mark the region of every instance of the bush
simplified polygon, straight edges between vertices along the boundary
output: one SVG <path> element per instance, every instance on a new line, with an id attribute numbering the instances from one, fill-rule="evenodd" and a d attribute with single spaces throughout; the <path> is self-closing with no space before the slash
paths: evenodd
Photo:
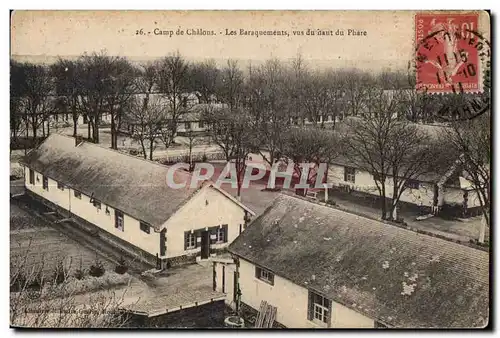
<path id="1" fill-rule="evenodd" d="M 27 288 L 35 290 L 40 290 L 42 287 L 44 283 L 43 275 L 41 269 L 29 283 Z"/>
<path id="2" fill-rule="evenodd" d="M 74 274 L 74 276 L 77 280 L 81 280 L 84 279 L 85 275 L 85 271 L 81 269 L 77 269 Z"/>
<path id="3" fill-rule="evenodd" d="M 63 261 L 59 261 L 55 268 L 54 273 L 52 280 L 54 283 L 59 284 L 63 283 L 67 278 L 68 276 L 67 270 L 64 265 Z"/>
<path id="4" fill-rule="evenodd" d="M 104 275 L 105 271 L 105 269 L 101 261 L 96 258 L 96 261 L 90 266 L 89 271 L 89 275 L 95 277 L 100 277 Z"/>
<path id="5" fill-rule="evenodd" d="M 25 275 L 21 272 L 18 272 L 16 276 L 15 275 L 15 279 L 12 283 L 11 288 L 11 292 L 18 292 L 22 290 L 26 284 L 27 280 Z"/>
<path id="6" fill-rule="evenodd" d="M 336 201 L 329 199 L 328 199 L 326 203 L 330 205 L 336 206 L 337 205 Z"/>
<path id="7" fill-rule="evenodd" d="M 83 263 L 81 259 L 80 260 L 80 264 L 79 268 L 75 270 L 74 276 L 77 280 L 81 280 L 84 279 L 85 275 L 85 272 L 83 268 Z"/>
<path id="8" fill-rule="evenodd" d="M 115 272 L 119 274 L 123 274 L 127 272 L 128 270 L 128 266 L 127 268 L 126 263 L 123 257 L 122 256 L 118 262 L 118 264 L 115 268 Z"/>

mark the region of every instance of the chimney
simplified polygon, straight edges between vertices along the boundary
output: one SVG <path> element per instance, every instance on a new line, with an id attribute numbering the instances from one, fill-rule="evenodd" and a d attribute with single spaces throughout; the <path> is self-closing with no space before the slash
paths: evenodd
<path id="1" fill-rule="evenodd" d="M 73 138 L 75 138 L 75 147 L 78 147 L 82 142 L 83 144 L 83 137 L 81 135 L 77 135 Z"/>

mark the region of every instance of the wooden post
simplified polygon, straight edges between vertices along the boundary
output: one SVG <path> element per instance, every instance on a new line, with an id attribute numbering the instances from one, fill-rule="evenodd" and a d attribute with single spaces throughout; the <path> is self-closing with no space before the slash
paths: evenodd
<path id="1" fill-rule="evenodd" d="M 486 220 L 484 215 L 483 214 L 480 225 L 480 230 L 478 242 L 480 243 L 484 243 L 485 239 L 486 224 Z"/>
<path id="2" fill-rule="evenodd" d="M 216 262 L 213 262 L 213 291 L 216 291 L 217 284 L 216 279 L 217 278 L 216 275 Z"/>

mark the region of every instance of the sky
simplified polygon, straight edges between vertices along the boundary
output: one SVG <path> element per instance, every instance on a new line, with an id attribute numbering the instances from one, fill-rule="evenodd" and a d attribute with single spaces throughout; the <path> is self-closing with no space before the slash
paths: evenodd
<path id="1" fill-rule="evenodd" d="M 238 60 L 243 64 L 258 64 L 270 58 L 290 60 L 300 53 L 308 65 L 315 67 L 353 67 L 371 71 L 406 69 L 408 63 L 414 56 L 414 11 L 408 11 L 192 11 L 14 11 L 11 20 L 11 56 L 16 60 L 51 63 L 59 57 L 76 57 L 81 54 L 104 50 L 110 55 L 125 56 L 134 61 L 145 61 L 165 56 L 178 51 L 189 60 L 215 59 L 220 65 L 230 58 Z M 273 30 L 288 31 L 288 36 L 262 36 L 242 35 L 240 30 Z M 215 35 L 187 35 L 189 30 L 213 31 Z M 173 32 L 173 36 L 154 34 L 159 31 Z M 318 29 L 331 35 L 317 35 Z M 362 35 L 348 35 L 350 29 Z M 336 35 L 337 30 L 344 30 L 344 36 Z M 316 35 L 306 35 L 308 29 L 313 30 Z M 226 31 L 235 31 L 236 35 L 226 35 Z M 293 31 L 302 31 L 304 35 L 294 35 Z M 177 30 L 184 31 L 183 35 L 176 35 Z"/>

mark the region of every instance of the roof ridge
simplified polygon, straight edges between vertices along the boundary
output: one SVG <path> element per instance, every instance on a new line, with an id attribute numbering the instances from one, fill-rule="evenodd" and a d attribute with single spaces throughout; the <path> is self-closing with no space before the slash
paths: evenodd
<path id="1" fill-rule="evenodd" d="M 301 196 L 289 191 L 281 191 L 280 194 L 286 196 L 299 199 L 317 205 L 322 206 L 353 215 L 364 218 L 401 229 L 409 231 L 415 233 L 424 235 L 460 245 L 470 247 L 470 248 L 482 251 L 489 251 L 489 246 L 483 246 L 473 243 L 450 238 L 442 235 L 412 227 L 392 221 L 386 220 L 382 220 L 360 213 L 350 210 L 345 209 L 341 207 L 305 197 Z M 267 209 L 261 214 L 264 215 L 267 211 Z"/>
<path id="2" fill-rule="evenodd" d="M 112 152 L 116 154 L 124 155 L 134 159 L 144 161 L 144 162 L 156 165 L 166 169 L 168 169 L 172 166 L 168 166 L 153 160 L 146 159 L 142 157 L 139 157 L 117 149 L 113 149 L 105 146 L 100 143 L 94 143 L 85 139 L 83 139 L 81 144 L 86 144 L 86 145 L 98 147 L 98 148 Z M 70 139 L 74 140 L 73 136 L 57 133 L 55 133 L 48 136 L 57 135 Z M 192 176 L 190 172 L 184 171 L 183 172 L 188 175 Z M 80 136 L 82 135 L 77 135 Z"/>

